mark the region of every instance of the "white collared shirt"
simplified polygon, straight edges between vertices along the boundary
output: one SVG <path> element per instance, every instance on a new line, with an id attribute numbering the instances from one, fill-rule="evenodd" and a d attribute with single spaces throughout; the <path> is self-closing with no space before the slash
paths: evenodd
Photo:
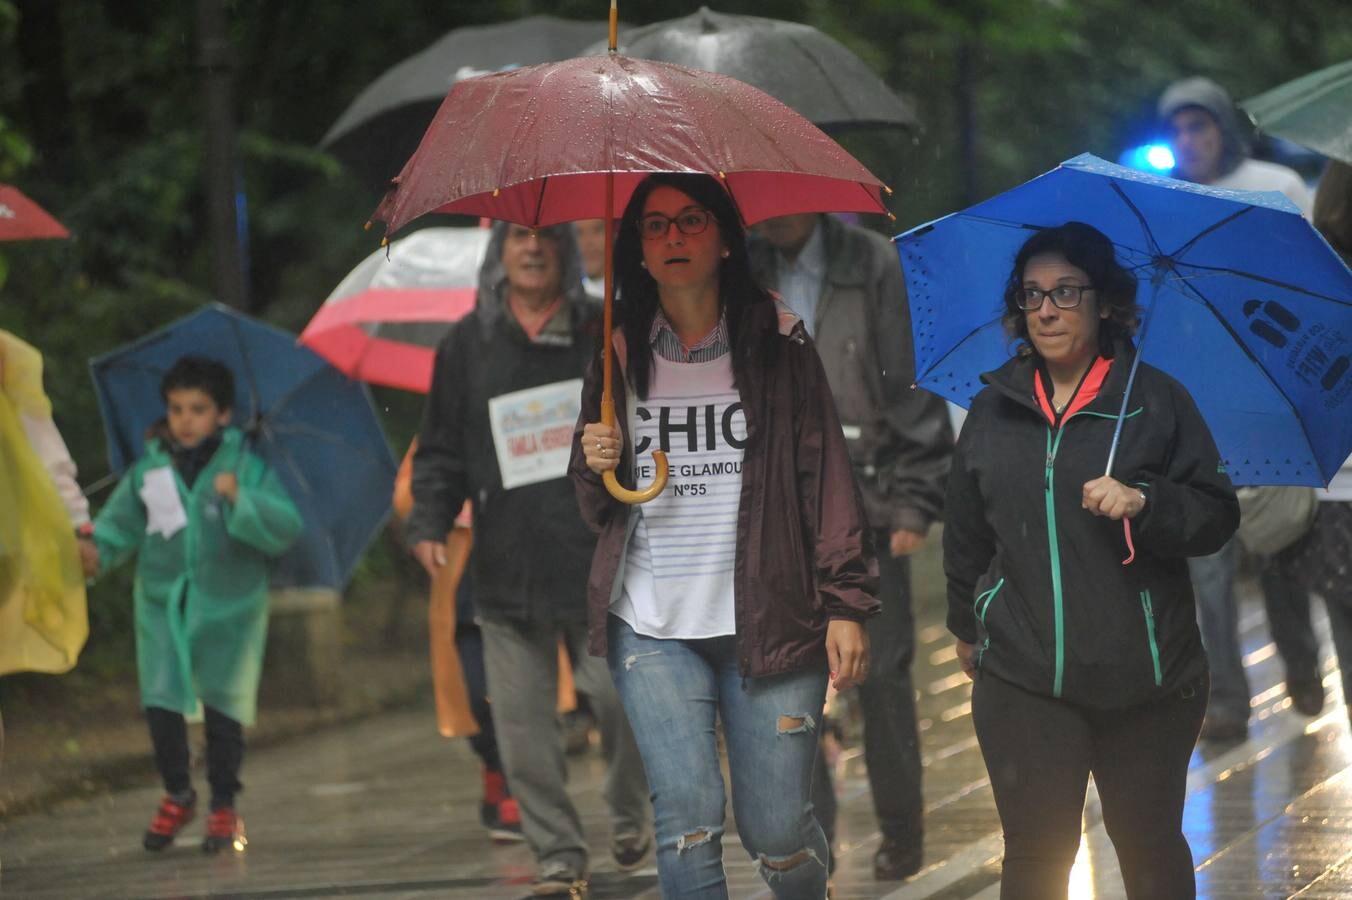
<path id="1" fill-rule="evenodd" d="M 813 231 L 794 261 L 788 261 L 781 251 L 775 252 L 776 266 L 777 290 L 782 299 L 803 322 L 809 334 L 815 337 L 815 314 L 823 290 L 827 264 L 825 249 L 824 230 L 819 220 L 814 226 Z"/>

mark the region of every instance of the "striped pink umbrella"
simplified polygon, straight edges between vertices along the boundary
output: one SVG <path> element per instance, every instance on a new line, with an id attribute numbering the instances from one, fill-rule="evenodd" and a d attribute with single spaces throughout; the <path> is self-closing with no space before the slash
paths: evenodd
<path id="1" fill-rule="evenodd" d="M 452 324 L 474 309 L 479 272 L 491 231 L 485 228 L 446 228 L 421 229 L 371 254 L 341 281 L 300 335 L 299 340 L 344 373 L 359 380 L 423 393 L 429 391 L 436 346 Z"/>

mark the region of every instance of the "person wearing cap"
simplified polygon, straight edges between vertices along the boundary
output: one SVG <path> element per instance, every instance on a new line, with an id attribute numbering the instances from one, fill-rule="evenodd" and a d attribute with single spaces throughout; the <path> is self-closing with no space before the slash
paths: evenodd
<path id="1" fill-rule="evenodd" d="M 1297 172 L 1283 165 L 1252 159 L 1233 100 L 1225 89 L 1206 77 L 1191 77 L 1171 83 L 1158 100 L 1158 117 L 1170 140 L 1176 160 L 1175 176 L 1197 184 L 1241 190 L 1281 191 L 1309 218 L 1314 199 Z M 1239 545 L 1233 538 L 1216 554 L 1190 560 L 1201 630 L 1212 673 L 1210 704 L 1200 738 L 1206 742 L 1234 742 L 1246 739 L 1251 697 L 1242 661 L 1234 583 L 1238 571 Z M 1309 716 L 1317 715 L 1324 707 L 1324 690 L 1318 674 L 1318 643 L 1311 624 L 1309 594 L 1262 561 L 1260 579 L 1271 634 L 1285 665 L 1287 690 L 1297 711 Z"/>
<path id="2" fill-rule="evenodd" d="M 1171 83 L 1158 100 L 1158 115 L 1172 147 L 1176 162 L 1175 176 L 1194 183 L 1223 188 L 1259 191 L 1278 191 L 1286 195 L 1307 218 L 1312 214 L 1313 194 L 1298 174 L 1287 166 L 1251 158 L 1249 144 L 1240 126 L 1240 119 L 1229 93 L 1217 83 L 1205 77 L 1191 77 Z"/>

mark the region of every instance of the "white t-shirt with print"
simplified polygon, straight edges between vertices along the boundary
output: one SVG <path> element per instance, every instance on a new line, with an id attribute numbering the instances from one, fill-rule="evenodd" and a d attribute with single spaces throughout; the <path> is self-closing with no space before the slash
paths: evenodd
<path id="1" fill-rule="evenodd" d="M 629 544 L 621 592 L 611 610 L 640 635 L 669 639 L 698 639 L 735 634 L 733 575 L 742 467 L 747 430 L 740 397 L 733 384 L 730 352 L 715 360 L 698 363 L 671 362 L 654 353 L 649 397 L 635 406 L 633 437 L 639 484 L 652 479 L 651 450 L 664 449 L 669 461 L 669 483 L 661 495 L 636 509 L 638 519 Z"/>

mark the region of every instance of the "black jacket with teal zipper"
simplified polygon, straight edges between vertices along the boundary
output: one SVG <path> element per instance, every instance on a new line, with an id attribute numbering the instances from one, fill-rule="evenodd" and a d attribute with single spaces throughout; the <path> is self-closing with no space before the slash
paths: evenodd
<path id="1" fill-rule="evenodd" d="M 948 627 L 959 639 L 977 645 L 977 669 L 1030 691 L 1101 709 L 1121 708 L 1153 700 L 1199 677 L 1207 668 L 1197 626 L 1187 558 L 1217 551 L 1237 529 L 1240 508 L 1210 432 L 1186 389 L 1170 376 L 1144 363 L 1138 369 L 1112 475 L 1146 491 L 1146 507 L 1130 523 L 1136 554 L 1130 565 L 1123 524 L 1082 509 L 1082 485 L 1103 475 L 1133 351 L 1121 345 L 1097 398 L 1053 428 L 1034 397 L 1035 360 L 1022 356 L 981 377 L 987 386 L 976 396 L 959 438 L 948 485 L 944 547 L 948 592 Z"/>

